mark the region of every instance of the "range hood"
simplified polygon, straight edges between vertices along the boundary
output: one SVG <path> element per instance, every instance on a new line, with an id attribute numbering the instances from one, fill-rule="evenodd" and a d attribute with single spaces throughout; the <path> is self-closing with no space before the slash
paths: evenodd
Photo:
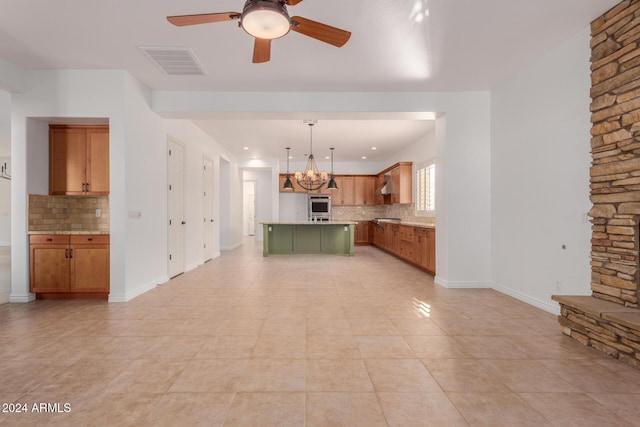
<path id="1" fill-rule="evenodd" d="M 392 194 L 391 176 L 389 175 L 385 175 L 384 178 L 385 179 L 384 184 L 380 189 L 380 194 L 384 195 L 388 195 Z"/>

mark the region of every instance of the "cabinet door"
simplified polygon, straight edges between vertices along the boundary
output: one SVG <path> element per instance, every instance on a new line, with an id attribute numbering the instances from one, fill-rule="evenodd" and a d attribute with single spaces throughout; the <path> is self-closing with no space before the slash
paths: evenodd
<path id="1" fill-rule="evenodd" d="M 369 221 L 359 221 L 355 226 L 355 244 L 369 244 Z"/>
<path id="2" fill-rule="evenodd" d="M 393 203 L 398 203 L 405 204 L 412 203 L 413 199 L 412 186 L 412 163 L 404 162 L 399 164 L 398 168 L 396 170 L 396 183 L 393 190 L 396 201 Z M 392 172 L 392 180 L 394 179 Z"/>
<path id="3" fill-rule="evenodd" d="M 399 254 L 400 252 L 400 233 L 399 226 L 397 225 L 393 225 L 389 228 L 391 229 L 389 245 L 389 250 L 394 254 Z"/>
<path id="4" fill-rule="evenodd" d="M 71 264 L 70 277 L 70 283 L 69 290 L 72 292 L 108 292 L 110 288 L 109 253 L 109 245 L 94 244 L 92 245 L 71 245 L 70 264 Z"/>
<path id="5" fill-rule="evenodd" d="M 84 191 L 85 177 L 86 151 L 85 147 L 86 135 L 85 129 L 79 128 L 52 128 L 50 131 L 49 154 L 49 193 L 52 195 L 82 195 Z"/>
<path id="6" fill-rule="evenodd" d="M 367 205 L 375 205 L 376 201 L 374 191 L 375 193 L 376 180 L 376 176 L 356 176 L 355 179 L 354 203 L 356 206 Z"/>
<path id="7" fill-rule="evenodd" d="M 356 206 L 365 205 L 365 198 L 366 176 L 356 176 L 355 179 L 354 202 Z"/>
<path id="8" fill-rule="evenodd" d="M 109 129 L 90 129 L 87 129 L 87 143 L 86 148 L 87 152 L 86 183 L 87 185 L 85 189 L 87 194 L 100 195 L 105 195 L 109 193 Z"/>
<path id="9" fill-rule="evenodd" d="M 69 245 L 53 244 L 49 245 L 31 245 L 30 274 L 31 292 L 61 293 L 69 291 L 69 279 L 70 275 L 69 258 Z"/>
<path id="10" fill-rule="evenodd" d="M 375 187 L 376 189 L 376 177 L 372 176 L 367 176 L 369 177 L 365 177 L 364 184 L 365 185 L 364 192 L 365 190 L 364 199 L 364 205 L 376 205 Z"/>
<path id="11" fill-rule="evenodd" d="M 425 263 L 428 270 L 435 274 L 436 268 L 436 234 L 435 230 L 429 229 L 427 230 L 426 241 L 427 253 Z"/>
<path id="12" fill-rule="evenodd" d="M 386 179 L 384 174 L 380 174 L 376 176 L 375 183 L 375 190 L 373 191 L 376 191 L 375 196 L 375 205 L 384 205 L 385 203 L 385 196 L 381 194 L 381 192 L 380 191 L 385 184 L 385 179 Z"/>
<path id="13" fill-rule="evenodd" d="M 394 204 L 400 203 L 400 194 L 399 190 L 400 186 L 400 168 L 395 168 L 390 172 L 391 180 L 391 203 Z"/>
<path id="14" fill-rule="evenodd" d="M 355 204 L 355 176 L 343 176 L 342 179 L 342 186 L 341 191 L 342 205 L 351 206 Z"/>
<path id="15" fill-rule="evenodd" d="M 109 261 L 109 247 L 110 235 L 71 235 L 70 240 L 70 290 L 73 292 L 108 292 L 110 280 Z"/>
<path id="16" fill-rule="evenodd" d="M 415 232 L 416 240 L 414 252 L 414 260 L 420 267 L 427 268 L 427 256 L 428 248 L 426 234 L 426 230 L 422 229 L 416 229 Z"/>

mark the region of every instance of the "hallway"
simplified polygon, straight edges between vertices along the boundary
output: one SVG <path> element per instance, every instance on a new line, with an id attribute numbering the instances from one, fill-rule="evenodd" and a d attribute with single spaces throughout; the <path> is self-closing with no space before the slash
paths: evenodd
<path id="1" fill-rule="evenodd" d="M 48 301 L 0 305 L 0 426 L 84 425 L 329 426 L 567 426 L 636 425 L 640 416 L 640 372 L 562 336 L 556 317 L 489 289 L 446 289 L 433 284 L 432 277 L 372 247 L 356 247 L 356 256 L 273 256 L 263 259 L 261 246 L 248 239 L 244 245 L 137 298 L 122 304 L 90 301 Z M 33 404 L 48 403 L 55 413 L 33 413 Z M 28 413 L 6 413 L 8 409 L 22 408 L 26 403 Z"/>

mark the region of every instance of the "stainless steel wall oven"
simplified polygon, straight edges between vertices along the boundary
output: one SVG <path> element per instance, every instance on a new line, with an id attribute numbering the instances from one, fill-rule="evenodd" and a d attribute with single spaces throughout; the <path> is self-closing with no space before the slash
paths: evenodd
<path id="1" fill-rule="evenodd" d="M 308 220 L 313 221 L 330 221 L 331 217 L 331 195 L 308 195 Z"/>

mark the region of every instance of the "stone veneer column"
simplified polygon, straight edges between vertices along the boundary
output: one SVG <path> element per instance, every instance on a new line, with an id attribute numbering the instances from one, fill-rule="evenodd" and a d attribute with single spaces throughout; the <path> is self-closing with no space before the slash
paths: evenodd
<path id="1" fill-rule="evenodd" d="M 589 214 L 592 218 L 592 270 L 591 289 L 594 297 L 631 307 L 638 307 L 639 258 L 640 186 L 640 0 L 625 0 L 591 23 L 591 39 L 592 57 L 591 74 L 592 86 L 591 90 L 592 134 L 591 200 L 594 206 Z"/>

